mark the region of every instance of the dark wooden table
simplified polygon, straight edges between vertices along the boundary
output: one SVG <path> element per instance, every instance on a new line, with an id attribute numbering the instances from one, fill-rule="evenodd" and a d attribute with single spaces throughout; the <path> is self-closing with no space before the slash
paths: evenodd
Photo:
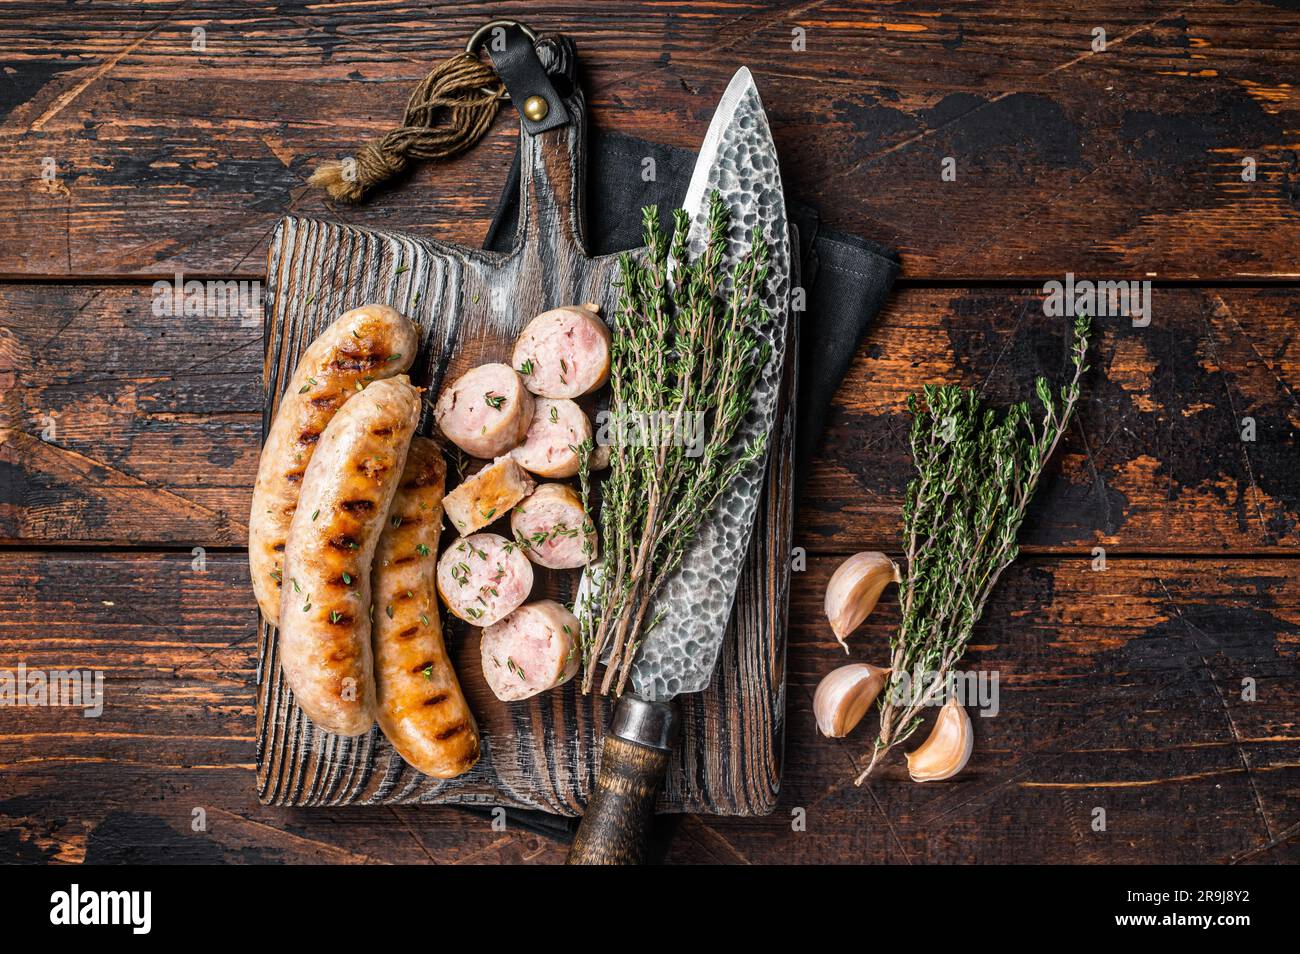
<path id="1" fill-rule="evenodd" d="M 1300 306 L 1300 17 L 1291 3 L 1102 3 L 528 4 L 532 24 L 577 38 L 596 122 L 609 129 L 694 147 L 733 68 L 748 63 L 761 83 L 792 191 L 820 206 L 828 223 L 899 247 L 905 275 L 841 387 L 795 526 L 808 568 L 796 576 L 790 615 L 785 783 L 778 811 L 762 819 L 681 818 L 665 857 L 672 862 L 1275 862 L 1300 860 L 1299 534 Z M 151 283 L 162 278 L 258 280 L 271 225 L 289 210 L 474 244 L 489 223 L 514 145 L 508 117 L 466 158 L 422 169 L 361 208 L 335 207 L 304 183 L 313 166 L 389 128 L 413 84 L 482 22 L 523 5 L 384 3 L 157 2 L 7 3 L 0 10 L 0 209 L 0 538 L 0 667 L 103 669 L 107 704 L 99 720 L 55 708 L 0 708 L 0 861 L 558 862 L 565 846 L 543 834 L 448 808 L 293 811 L 259 807 L 253 793 L 255 627 L 243 545 L 260 428 L 261 329 L 257 315 L 155 316 Z M 912 785 L 898 758 L 865 789 L 851 785 L 869 738 L 831 742 L 816 736 L 809 703 L 820 676 L 843 660 L 820 611 L 824 582 L 843 556 L 861 549 L 898 549 L 901 495 L 909 473 L 904 396 L 928 382 L 965 382 L 1001 403 L 1026 395 L 1033 375 L 1061 370 L 1061 334 L 1041 308 L 1043 282 L 1066 274 L 1154 281 L 1151 325 L 1102 321 L 1084 407 L 1024 528 L 1024 557 L 1005 577 L 972 641 L 967 666 L 1001 672 L 1000 715 L 978 720 L 971 767 L 951 784 Z M 854 659 L 881 660 L 897 608 L 888 598 L 853 641 Z M 944 157 L 956 159 L 956 181 L 940 179 Z"/>

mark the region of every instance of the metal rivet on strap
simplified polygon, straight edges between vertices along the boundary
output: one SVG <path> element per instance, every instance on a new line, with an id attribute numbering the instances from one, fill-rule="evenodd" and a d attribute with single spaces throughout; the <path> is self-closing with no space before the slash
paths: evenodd
<path id="1" fill-rule="evenodd" d="M 549 105 L 546 99 L 538 95 L 534 95 L 527 98 L 523 105 L 523 113 L 527 119 L 533 122 L 539 122 L 545 119 L 549 111 Z"/>

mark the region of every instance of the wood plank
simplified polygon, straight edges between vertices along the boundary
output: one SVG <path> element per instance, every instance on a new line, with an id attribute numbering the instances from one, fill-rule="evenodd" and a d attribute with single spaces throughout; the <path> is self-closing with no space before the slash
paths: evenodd
<path id="1" fill-rule="evenodd" d="M 255 314 L 159 315 L 150 286 L 16 286 L 5 287 L 0 316 L 0 465 L 3 536 L 57 543 L 77 540 L 107 543 L 155 541 L 187 546 L 242 545 L 246 540 L 248 509 L 260 446 L 262 345 L 260 303 Z"/>
<path id="2" fill-rule="evenodd" d="M 18 543 L 201 546 L 242 546 L 260 438 L 261 327 L 245 327 L 237 315 L 154 316 L 148 285 L 57 286 L 0 285 L 0 428 L 0 539 Z M 1029 549 L 1105 546 L 1112 552 L 1262 551 L 1295 546 L 1300 494 L 1294 471 L 1300 378 L 1300 295 L 1286 288 L 1155 288 L 1150 328 L 1107 320 L 1100 327 L 1080 423 L 1069 432 L 1023 535 Z M 1034 374 L 1059 374 L 1064 339 L 1042 314 L 1038 292 L 1026 289 L 900 289 L 867 336 L 834 403 L 795 524 L 795 544 L 813 552 L 888 547 L 897 537 L 901 495 L 910 473 L 905 396 L 926 383 L 956 381 L 983 388 L 995 404 L 1029 396 Z M 1240 420 L 1255 417 L 1256 441 L 1241 442 Z M 47 442 L 39 439 L 52 414 L 56 430 Z"/>
<path id="3" fill-rule="evenodd" d="M 1180 551 L 1296 547 L 1300 494 L 1294 466 L 1300 422 L 1300 344 L 1292 331 L 1300 320 L 1300 296 L 1293 290 L 1162 289 L 1153 289 L 1150 326 L 1134 327 L 1129 319 L 1099 319 L 1084 384 L 1085 401 L 1027 518 L 1021 539 L 1032 548 Z M 902 495 L 913 474 L 907 438 L 911 420 L 905 409 L 906 396 L 927 383 L 958 383 L 979 389 L 995 407 L 1033 398 L 1034 377 L 1063 382 L 1068 341 L 1060 319 L 1044 317 L 1042 292 L 1003 290 L 935 290 L 897 294 L 868 338 L 839 390 L 802 502 L 795 538 L 809 549 L 890 547 L 899 538 Z"/>
<path id="4" fill-rule="evenodd" d="M 765 819 L 687 818 L 661 827 L 659 841 L 674 862 L 1155 862 L 1300 860 L 1300 700 L 1294 675 L 1300 644 L 1300 600 L 1293 559 L 1117 559 L 1096 573 L 1084 558 L 1026 558 L 1008 572 L 973 640 L 967 667 L 1000 673 L 999 715 L 975 719 L 976 749 L 967 771 L 952 782 L 918 786 L 906 780 L 900 757 L 890 761 L 868 792 L 850 783 L 868 743 L 870 718 L 846 741 L 817 737 L 809 703 L 820 676 L 846 660 L 819 613 L 823 587 L 839 558 L 820 554 L 793 580 L 786 763 L 779 807 Z M 89 667 L 105 672 L 105 708 L 95 721 L 69 709 L 0 707 L 0 849 L 5 860 L 391 861 L 422 862 L 560 861 L 564 847 L 516 826 L 494 832 L 487 819 L 438 806 L 289 810 L 256 805 L 253 766 L 255 642 L 245 561 L 240 554 L 213 554 L 199 571 L 186 553 L 5 552 L 0 557 L 0 669 Z M 892 592 L 851 641 L 853 661 L 880 659 L 897 615 Z M 1093 832 L 1090 822 L 1095 808 L 1106 808 L 1107 832 Z M 191 832 L 192 812 L 206 809 L 208 831 Z M 1240 698 L 1245 677 L 1256 680 L 1257 702 Z M 794 809 L 806 810 L 807 831 L 791 831 Z"/>
<path id="5" fill-rule="evenodd" d="M 1163 278 L 1296 277 L 1295 248 L 1300 212 L 1295 183 L 1300 13 L 1284 4 L 1193 2 L 1174 10 L 1154 1 L 1093 4 L 1086 19 L 1061 0 L 1029 9 L 1009 0 L 976 6 L 846 0 L 808 5 L 624 3 L 594 16 L 581 5 L 549 4 L 530 15 L 540 28 L 573 34 L 579 45 L 595 117 L 606 128 L 693 148 L 730 74 L 741 63 L 753 67 L 774 120 L 787 181 L 796 193 L 821 206 L 829 223 L 899 247 L 912 277 L 1041 277 L 1071 270 L 1114 277 L 1156 274 Z M 459 48 L 476 25 L 503 11 L 487 5 L 428 5 L 405 0 L 290 8 L 243 0 L 64 5 L 9 3 L 0 25 L 0 56 L 13 70 L 0 93 L 0 160 L 15 173 L 0 180 L 0 211 L 11 226 L 0 245 L 0 275 L 259 274 L 269 229 L 283 213 L 318 215 L 473 244 L 491 217 L 514 143 L 513 123 L 502 117 L 488 141 L 463 159 L 417 172 L 361 209 L 334 208 L 304 186 L 311 168 L 391 128 L 406 94 L 433 63 Z M 940 179 L 943 158 L 956 159 L 957 181 Z M 58 164 L 54 182 L 40 178 L 45 156 Z M 1106 50 L 1092 50 L 1094 27 L 1106 30 Z M 1241 180 L 1245 158 L 1255 160 L 1256 182 Z M 191 49 L 195 28 L 206 29 L 206 50 Z M 795 28 L 806 30 L 803 52 L 790 49 Z"/>

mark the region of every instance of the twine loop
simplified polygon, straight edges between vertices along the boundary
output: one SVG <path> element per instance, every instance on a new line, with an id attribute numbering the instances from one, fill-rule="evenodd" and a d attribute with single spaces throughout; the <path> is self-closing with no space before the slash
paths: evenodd
<path id="1" fill-rule="evenodd" d="M 504 85 L 492 67 L 466 51 L 438 64 L 418 85 L 409 98 L 401 126 L 363 145 L 352 160 L 329 160 L 319 165 L 308 181 L 327 190 L 334 199 L 358 203 L 371 189 L 405 171 L 412 160 L 433 160 L 451 157 L 472 147 L 492 126 L 504 94 Z"/>

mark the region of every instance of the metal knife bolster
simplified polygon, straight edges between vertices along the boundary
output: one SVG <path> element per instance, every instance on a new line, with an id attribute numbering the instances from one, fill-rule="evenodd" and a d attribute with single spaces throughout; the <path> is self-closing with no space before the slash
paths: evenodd
<path id="1" fill-rule="evenodd" d="M 612 734 L 630 742 L 663 751 L 671 751 L 679 728 L 676 705 L 672 701 L 662 702 L 647 700 L 631 692 L 625 692 L 620 698 L 612 718 L 609 730 Z"/>

